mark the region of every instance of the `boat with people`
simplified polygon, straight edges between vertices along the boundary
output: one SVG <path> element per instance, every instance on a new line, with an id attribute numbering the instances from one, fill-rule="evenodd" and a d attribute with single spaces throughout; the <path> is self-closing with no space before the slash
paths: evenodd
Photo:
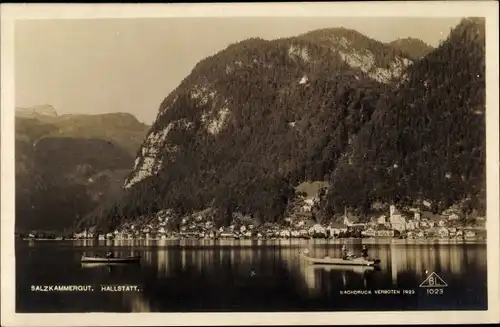
<path id="1" fill-rule="evenodd" d="M 101 257 L 97 256 L 89 257 L 82 254 L 80 262 L 83 263 L 90 263 L 111 264 L 118 263 L 123 264 L 140 263 L 141 256 L 118 257 Z"/>
<path id="2" fill-rule="evenodd" d="M 309 256 L 307 249 L 302 253 L 301 251 L 299 254 L 301 258 L 308 262 L 312 264 L 319 265 L 332 265 L 355 266 L 370 266 L 374 267 L 379 265 L 381 259 L 374 259 L 361 257 L 357 257 L 349 256 L 345 258 L 333 258 L 326 256 L 323 258 L 317 258 Z"/>
<path id="3" fill-rule="evenodd" d="M 312 265 L 308 265 L 306 269 L 313 271 L 319 270 L 323 270 L 329 272 L 336 271 L 347 272 L 351 272 L 362 275 L 363 274 L 368 272 L 375 271 L 379 270 L 379 266 L 378 268 L 377 265 L 373 266 L 351 265 L 350 266 L 344 265 L 321 264 L 314 264 Z"/>

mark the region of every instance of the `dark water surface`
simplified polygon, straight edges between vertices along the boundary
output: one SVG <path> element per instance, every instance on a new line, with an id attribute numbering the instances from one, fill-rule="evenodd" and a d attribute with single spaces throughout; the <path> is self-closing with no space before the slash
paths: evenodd
<path id="1" fill-rule="evenodd" d="M 486 244 L 427 243 L 369 244 L 370 255 L 381 259 L 380 269 L 313 266 L 301 260 L 298 252 L 308 247 L 310 255 L 340 257 L 340 242 L 323 240 L 213 241 L 183 240 L 179 241 L 98 241 L 17 241 L 16 246 L 16 311 L 20 313 L 37 312 L 184 312 L 235 311 L 336 311 L 361 310 L 487 310 L 487 285 Z M 107 266 L 82 266 L 79 261 L 81 254 L 102 254 L 111 249 L 118 255 L 142 255 L 141 265 Z M 85 292 L 51 291 L 32 291 L 32 287 L 46 285 L 90 285 L 94 291 Z M 432 272 L 437 273 L 448 286 L 438 288 L 419 287 Z M 138 285 L 138 291 L 119 292 L 101 291 L 101 285 Z M 349 242 L 349 247 L 357 253 L 361 247 L 360 240 Z M 374 294 L 381 291 L 388 292 L 398 291 L 402 294 Z M 364 294 L 345 294 L 347 290 Z"/>

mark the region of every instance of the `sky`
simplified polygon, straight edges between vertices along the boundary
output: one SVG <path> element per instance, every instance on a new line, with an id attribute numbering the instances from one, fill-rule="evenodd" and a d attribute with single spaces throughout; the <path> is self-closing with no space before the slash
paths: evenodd
<path id="1" fill-rule="evenodd" d="M 461 18 L 383 18 L 321 17 L 263 18 L 139 18 L 67 20 L 27 20 L 17 21 L 15 26 L 14 45 L 16 107 L 51 104 L 59 114 L 94 114 L 114 112 L 129 112 L 145 123 L 151 124 L 155 119 L 160 103 L 191 71 L 200 60 L 216 53 L 231 44 L 252 37 L 259 37 L 267 40 L 298 35 L 318 28 L 339 27 L 352 28 L 374 39 L 385 42 L 408 37 L 418 38 L 430 45 L 437 46 L 459 22 Z"/>

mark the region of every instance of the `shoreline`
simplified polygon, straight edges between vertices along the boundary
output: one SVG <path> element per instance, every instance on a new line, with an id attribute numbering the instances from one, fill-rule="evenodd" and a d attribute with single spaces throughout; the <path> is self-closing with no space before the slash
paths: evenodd
<path id="1" fill-rule="evenodd" d="M 332 239 L 310 238 L 312 239 L 289 238 L 261 239 L 240 239 L 224 238 L 216 240 L 208 238 L 204 239 L 192 238 L 149 239 L 143 238 L 135 239 L 111 239 L 105 240 L 83 239 L 66 239 L 62 240 L 50 239 L 16 239 L 16 241 L 27 242 L 32 243 L 36 241 L 43 242 L 86 243 L 90 245 L 106 245 L 121 246 L 148 245 L 152 246 L 163 245 L 176 245 L 185 246 L 209 244 L 218 245 L 258 245 L 273 244 L 278 245 L 317 244 L 341 244 L 346 243 L 350 244 L 385 245 L 421 245 L 444 244 L 487 244 L 487 238 L 451 239 L 438 238 L 416 239 L 369 238 L 352 238 Z"/>

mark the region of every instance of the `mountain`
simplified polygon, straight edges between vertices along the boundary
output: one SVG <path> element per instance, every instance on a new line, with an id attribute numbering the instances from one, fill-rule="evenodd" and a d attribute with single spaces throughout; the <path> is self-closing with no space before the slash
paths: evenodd
<path id="1" fill-rule="evenodd" d="M 354 30 L 343 28 L 327 28 L 313 31 L 303 34 L 299 38 L 313 41 L 326 47 L 337 53 L 342 59 L 352 67 L 360 69 L 370 77 L 382 83 L 388 83 L 399 79 L 402 75 L 407 67 L 413 63 L 409 56 L 399 49 L 382 43 L 366 36 Z"/>
<path id="2" fill-rule="evenodd" d="M 121 192 L 121 187 L 126 176 L 132 167 L 134 155 L 139 147 L 138 141 L 146 134 L 148 126 L 140 123 L 130 114 L 80 115 L 46 115 L 38 114 L 27 117 L 24 110 L 16 112 L 16 231 L 39 230 L 62 230 L 71 228 L 73 224 L 104 200 Z"/>
<path id="3" fill-rule="evenodd" d="M 435 211 L 459 201 L 468 201 L 468 206 L 481 210 L 484 170 L 484 27 L 480 21 L 467 19 L 454 30 L 447 41 L 415 63 L 398 50 L 348 29 L 329 29 L 314 31 L 295 37 L 270 41 L 255 38 L 236 43 L 197 64 L 192 71 L 162 103 L 157 116 L 138 153 L 133 170 L 127 178 L 122 195 L 97 210 L 87 222 L 107 231 L 126 222 L 167 210 L 177 218 L 196 212 L 210 212 L 217 225 L 229 225 L 235 216 L 249 216 L 259 223 L 282 221 L 284 213 L 296 207 L 296 186 L 306 181 L 327 181 L 328 189 L 320 191 L 321 203 L 313 205 L 319 215 L 312 219 L 328 219 L 342 212 L 346 205 L 362 214 L 367 214 L 374 202 L 431 200 Z"/>
<path id="4" fill-rule="evenodd" d="M 307 34 L 297 37 L 268 41 L 256 38 L 237 43 L 198 63 L 192 71 L 162 103 L 158 115 L 137 156 L 134 168 L 125 185 L 126 193 L 122 199 L 109 206 L 108 216 L 130 218 L 167 208 L 182 213 L 215 208 L 222 223 L 235 212 L 252 215 L 260 221 L 277 221 L 285 209 L 289 198 L 294 193 L 293 186 L 305 180 L 321 180 L 331 170 L 361 126 L 369 120 L 380 95 L 384 92 L 393 77 L 401 75 L 400 69 L 411 61 L 399 55 L 397 51 L 376 41 L 359 42 L 351 35 L 342 30 L 340 42 L 353 42 L 349 53 L 343 46 L 335 47 L 332 40 L 337 31 L 331 32 L 332 38 L 327 42 L 315 34 Z M 359 52 L 373 59 L 367 67 L 358 65 Z M 379 75 L 388 77 L 380 80 Z"/>
<path id="5" fill-rule="evenodd" d="M 43 117 L 57 117 L 57 113 L 55 109 L 50 105 L 46 104 L 46 105 L 35 106 L 29 107 L 22 107 L 16 108 L 16 112 L 15 113 L 16 117 L 32 118 Z"/>
<path id="6" fill-rule="evenodd" d="M 426 43 L 419 39 L 409 37 L 407 38 L 401 38 L 389 43 L 388 45 L 404 53 L 415 61 L 422 58 L 431 52 L 434 48 Z"/>
<path id="7" fill-rule="evenodd" d="M 16 137 L 25 139 L 28 138 L 35 142 L 37 138 L 54 137 L 61 137 L 82 138 L 86 139 L 93 138 L 107 140 L 127 150 L 131 155 L 135 155 L 143 140 L 144 134 L 150 127 L 138 121 L 133 115 L 126 113 L 112 113 L 92 115 L 79 114 L 51 115 L 42 115 L 40 110 L 36 112 L 39 114 L 26 117 L 24 110 L 18 108 L 16 111 Z M 38 131 L 32 131 L 33 128 Z"/>
<path id="8" fill-rule="evenodd" d="M 465 214 L 474 210 L 485 213 L 485 22 L 479 19 L 464 19 L 451 33 L 448 39 L 436 49 L 408 69 L 406 79 L 380 99 L 370 121 L 361 128 L 354 142 L 335 170 L 330 181 L 331 188 L 325 200 L 326 215 L 338 212 L 346 205 L 366 211 L 376 202 L 389 203 L 395 202 L 416 205 L 425 201 L 432 204 L 431 209 L 438 213 L 454 204 L 460 203 Z M 346 187 L 353 191 L 346 192 Z"/>

